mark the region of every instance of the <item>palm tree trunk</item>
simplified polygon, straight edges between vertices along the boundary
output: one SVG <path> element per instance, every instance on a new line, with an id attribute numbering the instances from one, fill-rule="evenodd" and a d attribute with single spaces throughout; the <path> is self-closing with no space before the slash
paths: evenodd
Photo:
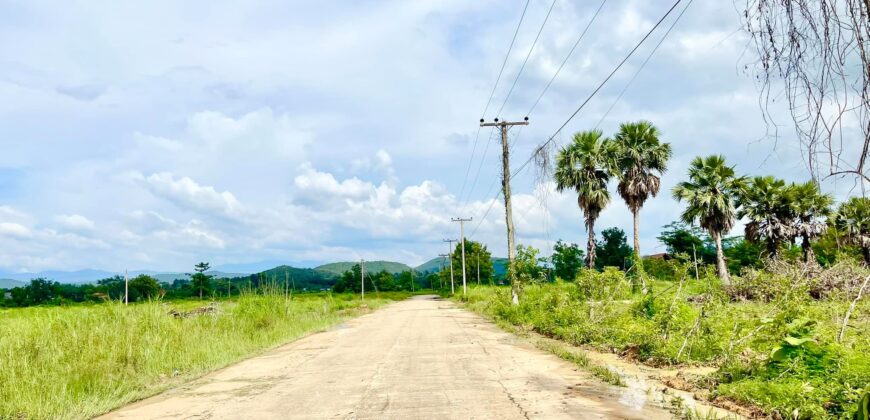
<path id="1" fill-rule="evenodd" d="M 714 239 L 716 248 L 717 268 L 717 273 L 723 284 L 727 285 L 731 285 L 730 277 L 725 261 L 720 232 L 710 232 Z"/>
<path id="2" fill-rule="evenodd" d="M 588 219 L 587 222 L 587 230 L 588 234 L 587 245 L 587 268 L 592 269 L 595 267 L 596 251 L 595 237 L 594 230 L 594 219 Z"/>
<path id="3" fill-rule="evenodd" d="M 637 258 L 640 259 L 639 231 L 639 209 L 632 211 L 633 215 L 633 228 L 634 250 Z"/>
<path id="4" fill-rule="evenodd" d="M 802 238 L 802 244 L 801 244 L 803 252 L 803 259 L 804 263 L 816 262 L 816 260 L 809 238 L 809 236 L 805 235 Z"/>

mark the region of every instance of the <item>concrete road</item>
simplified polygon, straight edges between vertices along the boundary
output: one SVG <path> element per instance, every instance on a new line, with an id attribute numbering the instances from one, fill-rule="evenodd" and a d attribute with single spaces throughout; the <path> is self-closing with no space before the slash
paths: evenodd
<path id="1" fill-rule="evenodd" d="M 312 335 L 196 380 L 186 386 L 128 406 L 104 417 L 145 419 L 182 418 L 261 419 L 266 418 L 414 419 L 627 418 L 671 418 L 671 414 L 661 409 L 642 406 L 643 396 L 626 396 L 626 389 L 606 385 L 572 364 L 528 345 L 476 315 L 460 309 L 450 302 L 422 296 L 393 304 L 375 312 L 350 321 L 330 331 Z"/>

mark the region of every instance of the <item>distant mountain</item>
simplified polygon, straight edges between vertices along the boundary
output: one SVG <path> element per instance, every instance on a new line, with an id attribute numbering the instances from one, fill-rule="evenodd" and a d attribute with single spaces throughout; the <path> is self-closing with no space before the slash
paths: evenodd
<path id="1" fill-rule="evenodd" d="M 411 267 L 402 263 L 386 261 L 365 261 L 365 268 L 367 272 L 378 272 L 384 270 L 394 274 L 406 271 L 410 271 Z M 359 262 L 337 262 L 318 266 L 313 269 L 316 270 L 339 275 L 349 270 L 351 270 L 354 265 L 359 264 Z"/>
<path id="2" fill-rule="evenodd" d="M 441 271 L 443 258 L 438 257 L 432 259 L 421 265 L 415 268 L 416 271 L 422 273 L 433 273 Z M 499 257 L 492 257 L 494 275 L 498 277 L 506 276 L 506 272 L 508 259 Z M 447 264 L 449 264 L 448 260 Z"/>
<path id="3" fill-rule="evenodd" d="M 439 272 L 442 268 L 442 264 L 447 264 L 446 260 L 441 257 L 436 257 L 414 268 L 416 272 L 423 273 L 432 273 Z"/>
<path id="4" fill-rule="evenodd" d="M 0 279 L 0 289 L 11 289 L 11 288 L 24 286 L 28 283 L 21 281 L 11 279 L 1 278 Z"/>
<path id="5" fill-rule="evenodd" d="M 193 270 L 189 273 L 179 272 L 162 272 L 144 271 L 140 270 L 132 272 L 128 274 L 131 278 L 137 276 L 140 274 L 146 274 L 154 278 L 159 282 L 172 283 L 175 279 L 184 280 L 189 280 L 190 276 L 187 274 L 192 274 Z M 205 273 L 212 276 L 216 279 L 234 278 L 249 275 L 246 273 L 228 273 L 220 271 L 210 270 Z"/>
<path id="6" fill-rule="evenodd" d="M 101 270 L 85 269 L 74 271 L 44 271 L 33 273 L 3 273 L 2 277 L 27 283 L 32 279 L 39 278 L 44 278 L 53 281 L 70 284 L 78 284 L 94 282 L 100 279 L 113 276 L 115 273 Z"/>

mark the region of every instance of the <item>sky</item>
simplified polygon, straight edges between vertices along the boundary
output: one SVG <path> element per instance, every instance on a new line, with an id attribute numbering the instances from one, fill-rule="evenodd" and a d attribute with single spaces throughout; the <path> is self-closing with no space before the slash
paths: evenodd
<path id="1" fill-rule="evenodd" d="M 518 73 L 553 1 L 531 0 L 511 52 L 506 55 L 525 1 L 225 1 L 65 2 L 0 0 L 0 271 L 103 269 L 187 270 L 198 261 L 243 272 L 281 262 L 304 267 L 339 260 L 392 260 L 418 265 L 448 250 L 442 239 L 459 237 L 459 226 L 450 217 L 473 218 L 465 226 L 465 235 L 488 245 L 495 255 L 506 255 L 504 208 L 497 194 L 501 145 L 491 129 L 479 129 L 478 118 L 519 120 L 528 115 L 530 126 L 511 130 L 513 167 L 527 160 L 536 146 L 547 140 L 667 10 L 670 1 L 609 0 L 534 111 L 528 112 L 601 2 L 557 0 L 524 69 Z M 786 114 L 773 105 L 775 129 L 759 110 L 759 89 L 750 70 L 754 52 L 732 1 L 694 1 L 622 97 L 618 97 L 681 8 L 682 4 L 650 39 L 553 140 L 560 146 L 575 132 L 597 126 L 611 136 L 622 121 L 653 121 L 674 151 L 659 196 L 647 202 L 641 213 L 641 247 L 644 254 L 665 251 L 656 237 L 682 210 L 669 194 L 696 155 L 721 154 L 743 174 L 773 174 L 793 182 L 809 179 Z M 546 256 L 557 239 L 584 244 L 586 235 L 574 193 L 556 193 L 547 177 L 530 165 L 512 180 L 517 242 L 542 249 Z M 617 195 L 598 221 L 598 230 L 615 225 L 631 233 L 631 216 Z M 844 194 L 845 185 L 829 185 L 836 194 Z"/>

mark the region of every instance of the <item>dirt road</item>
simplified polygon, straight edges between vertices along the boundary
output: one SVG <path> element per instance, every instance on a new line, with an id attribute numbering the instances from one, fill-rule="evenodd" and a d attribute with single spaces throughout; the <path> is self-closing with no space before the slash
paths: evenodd
<path id="1" fill-rule="evenodd" d="M 374 418 L 415 419 L 448 418 L 503 419 L 536 418 L 671 418 L 671 414 L 661 409 L 644 406 L 644 395 L 630 395 L 629 390 L 606 385 L 573 365 L 528 345 L 476 315 L 460 309 L 453 304 L 430 296 L 413 298 L 350 321 L 330 331 L 313 335 L 206 376 L 183 387 L 137 403 L 110 414 L 105 418 L 251 418 Z"/>

